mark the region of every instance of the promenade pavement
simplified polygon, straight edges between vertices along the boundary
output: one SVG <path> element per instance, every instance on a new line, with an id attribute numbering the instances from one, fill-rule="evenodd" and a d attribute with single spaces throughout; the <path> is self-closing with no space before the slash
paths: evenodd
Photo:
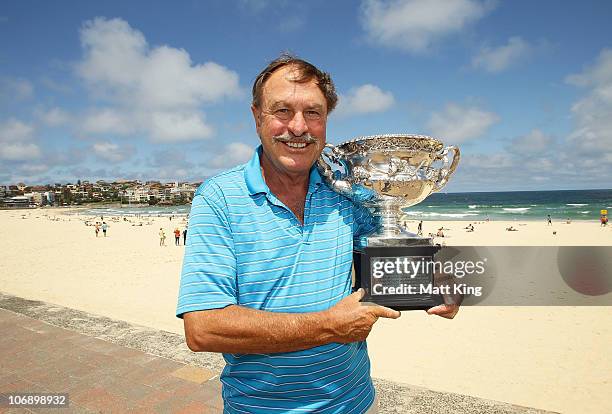
<path id="1" fill-rule="evenodd" d="M 111 413 L 222 413 L 218 375 L 209 369 L 192 366 L 61 328 L 12 312 L 0 309 L 0 331 L 6 333 L 0 339 L 0 389 L 2 393 L 69 393 L 69 406 L 65 409 L 35 408 L 0 408 L 0 412 L 59 412 L 82 413 L 98 412 Z"/>
<path id="2" fill-rule="evenodd" d="M 224 361 L 218 354 L 194 353 L 188 350 L 182 336 L 47 303 L 15 297 L 0 292 L 0 393 L 69 393 L 69 406 L 65 408 L 12 408 L 0 405 L 0 413 L 222 413 L 221 387 L 218 377 Z M 439 392 L 378 379 L 374 380 L 380 402 L 380 413 L 427 413 L 462 414 L 466 413 L 525 414 L 545 413 L 545 411 L 457 394 Z"/>

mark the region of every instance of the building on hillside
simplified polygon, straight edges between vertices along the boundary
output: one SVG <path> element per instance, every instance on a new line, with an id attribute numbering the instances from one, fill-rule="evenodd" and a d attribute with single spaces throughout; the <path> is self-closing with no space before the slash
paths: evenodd
<path id="1" fill-rule="evenodd" d="M 43 193 L 43 194 L 46 199 L 46 204 L 49 205 L 54 205 L 55 203 L 56 197 L 56 193 L 52 191 L 47 191 Z"/>
<path id="2" fill-rule="evenodd" d="M 7 207 L 16 208 L 26 208 L 30 206 L 30 200 L 25 196 L 16 196 L 3 200 L 3 204 Z"/>
<path id="3" fill-rule="evenodd" d="M 30 193 L 25 193 L 24 196 L 28 199 L 30 204 L 33 204 L 39 206 L 43 205 L 43 200 L 42 193 L 36 192 L 28 192 Z"/>

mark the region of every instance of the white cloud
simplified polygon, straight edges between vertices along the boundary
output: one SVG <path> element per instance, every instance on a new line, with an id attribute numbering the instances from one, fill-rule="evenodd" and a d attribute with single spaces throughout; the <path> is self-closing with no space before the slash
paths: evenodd
<path id="1" fill-rule="evenodd" d="M 362 23 L 369 39 L 373 43 L 414 53 L 420 53 L 428 51 L 434 43 L 443 38 L 458 32 L 470 24 L 480 19 L 493 8 L 494 3 L 490 1 L 466 0 L 393 0 L 389 1 L 377 0 L 365 0 L 362 4 Z"/>
<path id="2" fill-rule="evenodd" d="M 95 155 L 99 158 L 106 161 L 113 163 L 118 163 L 123 161 L 130 157 L 133 153 L 133 147 L 122 147 L 117 144 L 109 142 L 99 142 L 94 144 L 92 148 Z"/>
<path id="3" fill-rule="evenodd" d="M 512 140 L 511 144 L 508 148 L 509 151 L 520 155 L 528 155 L 537 154 L 553 150 L 552 143 L 553 145 L 553 139 L 548 135 L 538 129 L 534 129 L 527 134 Z"/>
<path id="4" fill-rule="evenodd" d="M 565 78 L 567 82 L 573 85 L 586 87 L 612 83 L 612 49 L 603 49 L 600 53 L 595 64 L 588 67 L 582 73 L 569 75 Z"/>
<path id="5" fill-rule="evenodd" d="M 0 97 L 4 100 L 24 100 L 33 97 L 34 88 L 33 84 L 29 81 L 22 78 L 2 77 L 0 80 Z"/>
<path id="6" fill-rule="evenodd" d="M 484 134 L 489 127 L 499 121 L 499 117 L 494 113 L 485 111 L 479 108 L 468 106 L 464 107 L 453 103 L 449 103 L 442 112 L 437 112 L 432 114 L 427 125 L 432 134 L 447 142 L 458 143 L 477 138 Z"/>
<path id="7" fill-rule="evenodd" d="M 86 114 L 84 116 L 81 122 L 81 126 L 85 132 L 95 134 L 114 134 L 125 135 L 135 132 L 136 128 L 134 124 L 136 122 L 135 115 L 115 108 L 101 108 L 97 109 L 92 109 Z"/>
<path id="8" fill-rule="evenodd" d="M 82 126 L 85 132 L 128 134 L 143 132 L 154 139 L 166 141 L 204 139 L 211 135 L 213 129 L 204 122 L 204 114 L 198 109 L 201 105 L 217 102 L 222 99 L 241 95 L 238 74 L 214 62 L 194 64 L 186 51 L 168 46 L 149 47 L 143 34 L 121 19 L 97 18 L 85 23 L 81 30 L 81 41 L 84 52 L 83 60 L 77 65 L 77 72 L 93 93 L 94 97 L 113 106 L 102 110 L 99 114 L 91 114 L 84 121 Z M 186 122 L 187 125 L 177 127 L 179 122 Z"/>
<path id="9" fill-rule="evenodd" d="M 190 112 L 155 112 L 151 114 L 150 123 L 152 127 L 151 134 L 152 138 L 159 141 L 183 141 L 209 137 L 213 132 L 212 128 L 206 124 L 202 114 L 197 112 Z"/>
<path id="10" fill-rule="evenodd" d="M 42 121 L 46 125 L 55 127 L 60 126 L 67 124 L 71 121 L 71 117 L 69 113 L 62 109 L 57 107 L 54 107 L 46 111 L 39 112 L 38 116 Z"/>
<path id="11" fill-rule="evenodd" d="M 6 121 L 0 123 L 0 159 L 8 161 L 18 161 L 34 159 L 41 156 L 40 148 L 36 144 L 29 142 L 33 136 L 34 128 L 30 125 L 22 122 L 14 118 L 11 118 Z"/>
<path id="12" fill-rule="evenodd" d="M 460 162 L 461 168 L 476 170 L 480 172 L 484 170 L 498 169 L 506 169 L 515 167 L 513 158 L 510 154 L 503 152 L 497 152 L 499 153 L 478 154 L 480 153 L 467 154 L 463 154 Z"/>
<path id="13" fill-rule="evenodd" d="M 22 122 L 14 118 L 10 118 L 0 124 L 0 142 L 16 142 L 23 141 L 31 139 L 34 131 L 34 128 L 30 125 Z"/>
<path id="14" fill-rule="evenodd" d="M 575 161 L 579 161 L 587 166 L 587 161 L 595 167 L 609 171 L 612 164 L 612 49 L 603 49 L 597 59 L 596 62 L 581 73 L 568 76 L 565 80 L 571 84 L 587 88 L 586 94 L 572 105 L 571 111 L 575 124 L 574 129 L 568 138 L 568 144 L 572 149 L 571 154 Z"/>
<path id="15" fill-rule="evenodd" d="M 502 71 L 524 58 L 531 53 L 533 47 L 520 37 L 511 37 L 506 45 L 495 47 L 485 47 L 481 49 L 478 55 L 472 58 L 472 68 L 480 68 L 488 72 L 495 73 Z"/>
<path id="16" fill-rule="evenodd" d="M 40 149 L 36 144 L 30 143 L 4 143 L 0 145 L 0 159 L 11 161 L 16 161 L 27 160 L 35 158 L 39 158 L 41 154 Z"/>
<path id="17" fill-rule="evenodd" d="M 149 159 L 147 165 L 151 169 L 143 174 L 143 177 L 155 177 L 156 179 L 173 181 L 186 179 L 191 180 L 201 179 L 202 177 L 194 164 L 187 159 L 186 152 L 175 146 L 175 147 L 159 151 L 155 151 Z"/>
<path id="18" fill-rule="evenodd" d="M 50 168 L 50 166 L 46 164 L 42 163 L 38 163 L 32 164 L 27 163 L 25 164 L 20 165 L 18 169 L 20 173 L 25 174 L 30 177 L 31 177 L 32 174 L 39 174 L 47 172 Z"/>
<path id="19" fill-rule="evenodd" d="M 381 112 L 385 111 L 391 107 L 395 102 L 394 95 L 390 92 L 386 92 L 374 85 L 367 84 L 351 89 L 346 96 L 340 96 L 337 112 L 338 115 L 343 116 L 368 113 Z"/>
<path id="20" fill-rule="evenodd" d="M 253 155 L 254 151 L 253 147 L 243 143 L 237 142 L 233 142 L 224 147 L 223 151 L 216 156 L 211 160 L 210 165 L 215 168 L 226 168 L 235 166 L 247 162 Z"/>

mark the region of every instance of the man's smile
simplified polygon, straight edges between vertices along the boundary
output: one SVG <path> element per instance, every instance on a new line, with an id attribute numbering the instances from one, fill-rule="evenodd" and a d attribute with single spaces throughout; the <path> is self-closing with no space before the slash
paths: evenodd
<path id="1" fill-rule="evenodd" d="M 302 149 L 311 144 L 308 143 L 302 142 L 283 142 L 285 145 L 293 149 Z"/>

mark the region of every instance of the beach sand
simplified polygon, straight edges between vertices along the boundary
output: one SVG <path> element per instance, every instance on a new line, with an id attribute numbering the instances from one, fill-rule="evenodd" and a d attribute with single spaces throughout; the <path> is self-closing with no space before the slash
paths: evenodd
<path id="1" fill-rule="evenodd" d="M 453 321 L 427 315 L 422 311 L 404 312 L 399 320 L 379 320 L 368 340 L 373 376 L 424 387 L 567 413 L 612 413 L 612 360 L 609 355 L 612 342 L 612 307 L 489 307 L 464 307 Z M 108 237 L 95 237 L 94 227 L 84 225 L 87 216 L 67 216 L 62 209 L 0 210 L 0 291 L 25 298 L 39 300 L 177 333 L 183 333 L 182 322 L 174 316 L 183 248 L 174 246 L 173 229 L 178 226 L 182 230 L 186 222 L 177 217 L 171 221 L 166 217 L 134 219 L 130 222 L 105 220 L 109 224 Z M 465 232 L 468 222 L 424 222 L 424 233 L 434 233 L 443 226 L 446 237 L 438 240 L 448 245 L 595 245 L 612 245 L 612 227 L 601 228 L 597 222 L 554 223 L 550 226 L 543 222 L 476 222 L 474 232 Z M 159 227 L 165 229 L 167 247 L 159 247 Z M 510 225 L 520 230 L 516 232 L 504 231 Z M 416 221 L 410 221 L 409 227 L 416 230 Z"/>

